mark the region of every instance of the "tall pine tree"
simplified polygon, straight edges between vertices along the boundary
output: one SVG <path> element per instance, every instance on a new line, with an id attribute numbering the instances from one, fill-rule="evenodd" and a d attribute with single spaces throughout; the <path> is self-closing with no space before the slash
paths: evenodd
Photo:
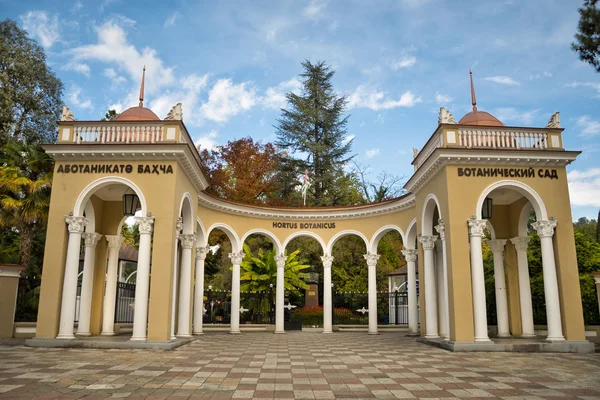
<path id="1" fill-rule="evenodd" d="M 282 109 L 282 116 L 278 119 L 276 144 L 290 155 L 281 168 L 295 170 L 299 176 L 308 169 L 311 185 L 308 204 L 312 206 L 326 206 L 352 204 L 362 200 L 357 188 L 355 177 L 346 174 L 343 167 L 353 156 L 349 154 L 351 150 L 351 141 L 346 138 L 346 127 L 348 116 L 344 116 L 347 100 L 345 96 L 337 96 L 331 82 L 335 71 L 322 61 L 314 64 L 307 60 L 302 63 L 304 70 L 300 75 L 302 83 L 301 94 L 287 93 L 288 109 Z"/>

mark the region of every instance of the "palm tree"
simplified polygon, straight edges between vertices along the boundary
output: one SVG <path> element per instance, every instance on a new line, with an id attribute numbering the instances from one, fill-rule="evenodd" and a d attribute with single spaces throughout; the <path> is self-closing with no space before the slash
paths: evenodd
<path id="1" fill-rule="evenodd" d="M 32 243 L 36 230 L 44 229 L 48 215 L 53 167 L 53 160 L 37 145 L 16 141 L 12 141 L 4 145 L 0 154 L 0 227 L 18 232 L 19 240 L 19 263 L 29 269 L 35 267 L 31 265 Z"/>
<path id="2" fill-rule="evenodd" d="M 261 293 L 268 292 L 271 288 L 276 286 L 276 279 L 277 267 L 275 259 L 275 250 L 266 251 L 262 249 L 258 250 L 257 256 L 253 255 L 248 245 L 244 244 L 244 248 L 245 256 L 240 266 L 241 270 L 240 280 L 242 282 L 240 286 L 241 291 L 257 293 Z M 301 271 L 311 268 L 296 258 L 301 250 L 297 250 L 288 255 L 284 269 L 284 289 L 298 294 L 301 289 L 305 289 L 309 287 L 304 280 L 309 278 L 309 274 Z M 270 310 L 270 299 L 259 297 L 259 300 L 252 305 L 254 311 L 261 310 L 266 313 Z"/>

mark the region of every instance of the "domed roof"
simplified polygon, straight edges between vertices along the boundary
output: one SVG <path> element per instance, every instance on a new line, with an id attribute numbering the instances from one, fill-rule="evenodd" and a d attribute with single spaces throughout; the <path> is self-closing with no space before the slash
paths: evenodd
<path id="1" fill-rule="evenodd" d="M 117 116 L 114 120 L 125 121 L 138 121 L 161 120 L 152 110 L 144 107 L 138 106 L 136 107 L 132 107 L 126 110 Z"/>
<path id="2" fill-rule="evenodd" d="M 495 117 L 487 112 L 477 110 L 475 91 L 474 88 L 472 73 L 472 70 L 470 70 L 470 76 L 471 92 L 473 111 L 468 113 L 459 120 L 458 124 L 466 125 L 481 126 L 504 126 L 504 124 Z"/>
<path id="3" fill-rule="evenodd" d="M 458 124 L 466 125 L 485 126 L 504 126 L 504 124 L 495 117 L 487 112 L 475 110 L 468 113 L 459 120 Z"/>

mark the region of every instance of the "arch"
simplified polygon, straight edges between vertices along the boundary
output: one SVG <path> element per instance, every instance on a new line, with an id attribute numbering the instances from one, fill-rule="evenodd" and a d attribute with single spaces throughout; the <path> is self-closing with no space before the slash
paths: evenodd
<path id="1" fill-rule="evenodd" d="M 436 207 L 437 207 L 439 217 L 442 218 L 441 213 L 441 208 L 439 202 L 437 198 L 434 194 L 429 194 L 424 201 L 424 205 L 422 215 L 422 219 L 421 232 L 423 236 L 430 236 L 434 234 L 432 227 L 434 214 Z"/>
<path id="2" fill-rule="evenodd" d="M 85 232 L 89 232 L 94 233 L 95 231 L 95 214 L 93 205 L 90 198 L 89 200 L 85 203 L 84 210 L 85 216 L 88 220 L 88 222 L 85 227 Z"/>
<path id="3" fill-rule="evenodd" d="M 417 233 L 417 220 L 415 217 L 410 223 L 407 229 L 406 236 L 406 242 L 402 244 L 404 244 L 405 248 L 410 249 L 415 249 L 416 247 Z"/>
<path id="4" fill-rule="evenodd" d="M 238 236 L 234 230 L 229 225 L 222 223 L 214 223 L 208 230 L 205 237 L 205 241 L 202 246 L 207 246 L 209 237 L 211 232 L 215 229 L 220 229 L 226 234 L 232 245 L 232 252 L 241 252 L 241 242 Z"/>
<path id="5" fill-rule="evenodd" d="M 205 242 L 208 240 L 207 234 L 204 225 L 199 217 L 197 217 L 196 220 L 197 228 L 196 232 L 197 238 L 197 244 L 200 246 Z"/>
<path id="6" fill-rule="evenodd" d="M 495 240 L 496 238 L 495 230 L 494 229 L 493 225 L 490 220 L 486 220 L 486 226 L 490 234 L 491 240 Z"/>
<path id="7" fill-rule="evenodd" d="M 183 225 L 184 223 L 183 234 L 190 234 L 194 233 L 195 223 L 194 225 L 192 204 L 193 204 L 191 196 L 188 192 L 183 194 L 182 199 L 180 204 L 179 213 L 178 215 L 182 217 Z"/>
<path id="8" fill-rule="evenodd" d="M 130 180 L 122 177 L 114 176 L 107 176 L 96 180 L 89 184 L 84 189 L 79 195 L 75 203 L 73 211 L 73 216 L 83 216 L 84 206 L 89 200 L 93 193 L 100 188 L 111 184 L 120 183 L 129 186 L 136 194 L 140 200 L 142 215 L 147 216 L 147 203 L 140 188 Z"/>
<path id="9" fill-rule="evenodd" d="M 274 247 L 275 253 L 277 255 L 281 254 L 282 250 L 281 244 L 277 237 L 271 232 L 267 230 L 256 228 L 258 229 L 253 229 L 245 233 L 240 242 L 242 246 L 248 237 L 253 234 L 261 234 L 269 238 L 272 242 Z"/>
<path id="10" fill-rule="evenodd" d="M 369 242 L 365 235 L 358 231 L 354 230 L 345 230 L 340 232 L 339 232 L 331 238 L 327 247 L 327 254 L 331 255 L 332 254 L 332 250 L 334 245 L 337 240 L 344 236 L 351 235 L 353 234 L 358 236 L 363 239 L 367 251 L 369 251 Z"/>
<path id="11" fill-rule="evenodd" d="M 323 240 L 320 236 L 313 232 L 307 231 L 299 231 L 293 233 L 287 237 L 283 243 L 282 248 L 282 252 L 285 252 L 285 248 L 286 249 L 288 244 L 294 239 L 301 236 L 310 237 L 316 240 L 320 245 L 323 252 L 324 253 L 326 253 L 327 247 L 326 243 Z"/>
<path id="12" fill-rule="evenodd" d="M 377 231 L 376 231 L 371 240 L 367 250 L 373 254 L 377 254 L 377 247 L 379 242 L 384 235 L 389 232 L 394 230 L 400 233 L 403 245 L 404 245 L 405 241 L 405 235 L 401 228 L 395 225 L 387 225 L 382 227 Z"/>
<path id="13" fill-rule="evenodd" d="M 514 190 L 520 193 L 528 199 L 534 209 L 538 220 L 547 220 L 548 218 L 545 205 L 539 194 L 528 185 L 518 181 L 510 180 L 502 180 L 492 184 L 485 189 L 480 196 L 477 203 L 476 216 L 479 220 L 482 218 L 481 210 L 485 199 L 493 190 L 504 187 L 512 188 Z"/>
<path id="14" fill-rule="evenodd" d="M 518 225 L 518 234 L 520 237 L 524 237 L 528 235 L 528 229 L 529 215 L 531 211 L 532 207 L 532 203 L 528 202 L 523 207 L 520 213 Z"/>

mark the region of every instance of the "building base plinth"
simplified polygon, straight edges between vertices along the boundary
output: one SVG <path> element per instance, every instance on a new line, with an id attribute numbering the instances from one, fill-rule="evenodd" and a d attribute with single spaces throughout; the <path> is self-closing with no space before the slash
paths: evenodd
<path id="1" fill-rule="evenodd" d="M 109 341 L 106 337 L 93 336 L 71 339 L 72 340 L 58 339 L 32 338 L 25 341 L 25 345 L 29 347 L 66 348 L 80 348 L 103 349 L 144 349 L 167 350 L 171 350 L 188 343 L 192 342 L 195 338 L 183 338 L 172 341 L 163 342 L 159 341 L 133 341 L 126 337 L 112 336 Z"/>
<path id="2" fill-rule="evenodd" d="M 595 349 L 594 344 L 586 340 L 580 341 L 567 340 L 556 342 L 548 342 L 541 338 L 533 339 L 496 339 L 485 342 L 463 342 L 445 341 L 438 339 L 430 339 L 422 337 L 416 341 L 454 352 L 543 352 L 566 353 L 594 353 Z"/>

